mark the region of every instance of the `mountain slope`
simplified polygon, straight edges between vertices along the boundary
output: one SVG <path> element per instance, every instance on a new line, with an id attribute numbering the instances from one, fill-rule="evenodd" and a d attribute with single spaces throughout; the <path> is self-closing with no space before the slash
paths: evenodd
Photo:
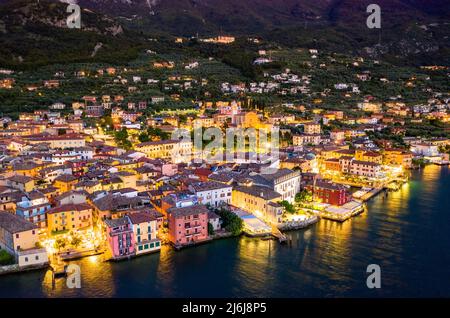
<path id="1" fill-rule="evenodd" d="M 153 30 L 160 30 L 177 35 L 191 36 L 198 34 L 202 36 L 229 33 L 237 35 L 259 35 L 286 45 L 316 45 L 321 48 L 343 52 L 369 55 L 373 57 L 387 57 L 393 62 L 401 60 L 416 64 L 433 60 L 440 61 L 444 59 L 446 64 L 450 63 L 448 56 L 450 39 L 450 7 L 447 0 L 376 0 L 382 10 L 381 21 L 382 29 L 368 29 L 366 25 L 367 14 L 366 9 L 374 0 L 152 0 L 69 0 L 79 3 L 82 7 L 87 8 L 122 18 L 132 28 L 146 31 Z"/>
<path id="2" fill-rule="evenodd" d="M 0 65 L 24 68 L 51 63 L 60 63 L 106 61 L 113 62 L 117 59 L 130 58 L 136 54 L 136 50 L 140 44 L 137 36 L 125 30 L 113 19 L 86 10 L 82 11 L 82 29 L 69 29 L 66 25 L 66 19 L 69 14 L 65 12 L 67 5 L 42 1 L 38 2 L 29 0 L 17 1 L 0 6 Z"/>

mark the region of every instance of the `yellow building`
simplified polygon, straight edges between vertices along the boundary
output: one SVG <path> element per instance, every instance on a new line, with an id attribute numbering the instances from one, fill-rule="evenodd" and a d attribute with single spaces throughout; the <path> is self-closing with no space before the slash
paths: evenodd
<path id="1" fill-rule="evenodd" d="M 412 167 L 412 160 L 413 156 L 412 153 L 408 152 L 401 149 L 384 149 L 383 152 L 383 163 L 386 164 L 396 165 L 400 165 L 407 169 Z"/>
<path id="2" fill-rule="evenodd" d="M 238 186 L 233 189 L 232 194 L 232 205 L 233 205 L 251 213 L 269 223 L 277 224 L 282 222 L 283 207 L 277 202 L 282 201 L 282 195 L 279 193 L 274 191 L 267 187 L 251 185 L 253 186 Z"/>
<path id="3" fill-rule="evenodd" d="M 308 122 L 310 123 L 307 123 L 303 124 L 304 128 L 304 133 L 307 134 L 321 134 L 321 125 L 318 123 Z"/>
<path id="4" fill-rule="evenodd" d="M 161 242 L 157 235 L 158 235 L 158 219 L 163 215 L 155 211 L 151 212 L 140 212 L 130 213 L 128 216 L 132 225 L 135 239 L 136 249 L 136 255 L 153 252 L 160 250 L 161 246 Z"/>
<path id="5" fill-rule="evenodd" d="M 379 152 L 360 150 L 362 149 L 359 149 L 355 151 L 355 159 L 359 161 L 363 161 L 376 163 L 381 164 L 383 163 L 383 158 L 382 154 L 378 153 Z"/>
<path id="6" fill-rule="evenodd" d="M 38 242 L 38 227 L 32 223 L 17 215 L 11 213 L 3 212 L 0 215 L 0 249 L 6 250 L 10 254 L 14 256 L 19 266 L 39 265 L 48 263 L 48 257 L 45 249 L 39 247 Z"/>
<path id="7" fill-rule="evenodd" d="M 192 152 L 193 145 L 191 141 L 165 140 L 166 141 L 146 142 L 136 145 L 135 150 L 144 153 L 148 158 L 153 159 L 172 159 L 172 163 L 178 163 L 183 162 L 190 161 Z"/>
<path id="8" fill-rule="evenodd" d="M 256 129 L 261 128 L 265 128 L 265 125 L 262 124 L 258 115 L 256 112 L 243 112 L 233 116 L 232 121 L 232 123 L 238 127 L 245 128 L 254 128 Z"/>
<path id="9" fill-rule="evenodd" d="M 7 185 L 15 189 L 22 190 L 20 191 L 27 192 L 31 192 L 35 187 L 35 181 L 32 177 L 17 174 L 7 178 Z"/>
<path id="10" fill-rule="evenodd" d="M 100 182 L 98 181 L 90 180 L 86 180 L 88 181 L 83 181 L 78 183 L 74 186 L 75 188 L 75 190 L 83 190 L 91 194 L 94 192 L 102 190 L 102 186 Z"/>
<path id="11" fill-rule="evenodd" d="M 14 165 L 13 170 L 14 170 L 16 174 L 18 174 L 34 178 L 37 177 L 42 166 L 34 163 L 24 163 L 22 164 L 18 164 Z"/>
<path id="12" fill-rule="evenodd" d="M 54 136 L 32 136 L 25 138 L 30 144 L 34 144 L 47 143 L 51 149 L 63 149 L 72 148 L 85 147 L 86 143 L 85 144 L 85 139 L 83 136 L 75 134 L 64 134 L 66 135 Z"/>
<path id="13" fill-rule="evenodd" d="M 69 231 L 73 230 L 88 229 L 92 227 L 92 214 L 93 208 L 89 204 L 85 203 L 79 204 L 67 204 L 59 206 L 53 208 L 47 212 L 47 227 L 48 233 L 63 231 L 67 230 Z"/>
<path id="14" fill-rule="evenodd" d="M 74 189 L 76 183 L 77 184 L 78 183 L 78 179 L 74 176 L 69 174 L 63 174 L 55 178 L 54 183 L 53 185 L 57 188 L 58 188 L 60 193 L 68 192 L 69 191 Z"/>

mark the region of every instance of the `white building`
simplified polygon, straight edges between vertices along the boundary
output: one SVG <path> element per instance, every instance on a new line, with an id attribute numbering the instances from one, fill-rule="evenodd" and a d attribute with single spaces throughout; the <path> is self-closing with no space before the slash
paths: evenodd
<path id="1" fill-rule="evenodd" d="M 209 181 L 207 182 L 203 182 L 189 186 L 190 190 L 195 193 L 197 197 L 200 204 L 209 205 L 215 207 L 225 204 L 231 204 L 232 192 L 232 186 L 217 182 L 213 181 Z"/>
<path id="2" fill-rule="evenodd" d="M 270 174 L 259 174 L 251 176 L 250 177 L 255 185 L 265 186 L 280 194 L 281 196 L 281 200 L 285 200 L 291 203 L 293 203 L 295 199 L 295 195 L 300 191 L 300 186 L 301 176 L 299 171 L 295 171 L 288 169 L 277 169 L 274 173 Z"/>

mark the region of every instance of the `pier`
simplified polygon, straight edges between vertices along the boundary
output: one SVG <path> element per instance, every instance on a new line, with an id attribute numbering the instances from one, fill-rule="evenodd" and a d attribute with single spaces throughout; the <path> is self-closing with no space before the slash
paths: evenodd
<path id="1" fill-rule="evenodd" d="M 280 243 L 286 242 L 287 238 L 286 235 L 285 235 L 279 230 L 277 226 L 273 225 L 272 226 L 272 230 L 271 234 L 278 239 Z"/>

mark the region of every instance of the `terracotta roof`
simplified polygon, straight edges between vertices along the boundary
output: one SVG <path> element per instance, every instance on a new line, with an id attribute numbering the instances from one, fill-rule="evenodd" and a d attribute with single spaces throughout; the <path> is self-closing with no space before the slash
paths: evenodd
<path id="1" fill-rule="evenodd" d="M 209 211 L 207 207 L 203 205 L 192 205 L 192 206 L 177 208 L 172 208 L 168 209 L 168 213 L 173 216 L 176 217 L 180 217 L 194 215 L 204 213 L 208 213 Z"/>
<path id="2" fill-rule="evenodd" d="M 158 218 L 153 215 L 153 214 L 145 212 L 139 212 L 135 213 L 132 213 L 128 215 L 129 218 L 132 224 L 136 224 L 145 223 L 149 222 L 154 221 Z"/>
<path id="3" fill-rule="evenodd" d="M 17 215 L 11 213 L 5 212 L 1 212 L 0 215 L 0 227 L 13 234 L 15 233 L 37 229 L 37 226 L 21 217 Z"/>
<path id="4" fill-rule="evenodd" d="M 8 180 L 13 181 L 11 182 L 21 183 L 25 183 L 29 182 L 33 180 L 31 177 L 17 174 L 8 178 Z"/>
<path id="5" fill-rule="evenodd" d="M 55 178 L 55 181 L 65 182 L 68 183 L 66 182 L 71 182 L 76 180 L 78 179 L 74 176 L 70 174 L 62 174 Z"/>

